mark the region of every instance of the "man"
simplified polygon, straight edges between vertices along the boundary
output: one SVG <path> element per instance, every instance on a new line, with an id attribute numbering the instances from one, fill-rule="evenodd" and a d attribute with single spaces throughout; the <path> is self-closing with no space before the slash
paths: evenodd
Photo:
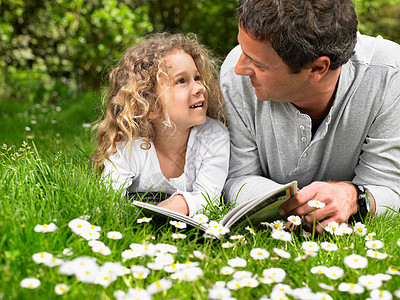
<path id="1" fill-rule="evenodd" d="M 255 198 L 263 197 L 279 185 L 296 179 L 301 190 L 281 207 L 280 213 L 284 216 L 295 215 L 303 216 L 307 223 L 312 224 L 314 208 L 308 205 L 308 201 L 315 200 L 325 203 L 325 207 L 316 210 L 317 233 L 331 221 L 346 222 L 352 216 L 357 220 L 363 220 L 367 214 L 381 214 L 390 208 L 399 212 L 400 201 L 400 46 L 385 39 L 368 37 L 357 33 L 357 19 L 351 0 L 240 0 L 238 11 L 239 30 L 238 39 L 239 45 L 230 52 L 221 69 L 221 84 L 226 101 L 231 133 L 231 153 L 230 170 L 225 188 L 228 199 L 240 202 Z"/>

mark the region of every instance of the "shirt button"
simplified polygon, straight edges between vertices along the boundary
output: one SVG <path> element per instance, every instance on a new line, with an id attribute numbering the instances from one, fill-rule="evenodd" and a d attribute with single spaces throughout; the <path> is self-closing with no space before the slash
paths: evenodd
<path id="1" fill-rule="evenodd" d="M 307 157 L 307 153 L 305 153 L 301 156 L 304 158 Z"/>
<path id="2" fill-rule="evenodd" d="M 302 124 L 300 127 L 300 130 L 304 131 L 305 129 L 305 128 Z"/>
<path id="3" fill-rule="evenodd" d="M 304 135 L 301 139 L 301 141 L 305 142 L 307 139 Z"/>

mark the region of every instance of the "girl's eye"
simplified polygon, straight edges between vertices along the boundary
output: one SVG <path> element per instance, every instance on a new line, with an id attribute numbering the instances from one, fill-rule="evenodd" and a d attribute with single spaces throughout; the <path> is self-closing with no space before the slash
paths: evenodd
<path id="1" fill-rule="evenodd" d="M 179 79 L 176 83 L 177 84 L 181 84 L 185 83 L 185 80 L 183 78 Z"/>
<path id="2" fill-rule="evenodd" d="M 195 78 L 195 81 L 201 81 L 201 79 L 200 75 L 196 75 L 198 76 L 195 76 L 194 80 Z"/>

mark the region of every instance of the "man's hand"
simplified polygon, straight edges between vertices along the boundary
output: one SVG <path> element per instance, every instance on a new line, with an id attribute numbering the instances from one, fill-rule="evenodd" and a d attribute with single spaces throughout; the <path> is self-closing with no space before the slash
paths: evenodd
<path id="1" fill-rule="evenodd" d="M 329 222 L 334 221 L 340 224 L 340 223 L 347 222 L 350 216 L 358 211 L 357 198 L 357 190 L 352 184 L 345 182 L 320 182 L 316 181 L 301 189 L 296 195 L 291 198 L 281 206 L 280 213 L 286 216 L 293 215 L 304 216 L 306 223 L 313 224 L 315 212 L 315 218 L 318 223 L 316 226 L 316 232 L 321 233 L 323 229 Z M 325 203 L 325 207 L 316 209 L 311 207 L 306 203 L 311 200 L 316 200 Z"/>
<path id="2" fill-rule="evenodd" d="M 177 212 L 185 215 L 189 215 L 189 208 L 185 199 L 182 195 L 178 194 L 165 200 L 161 202 L 156 206 L 158 206 Z"/>

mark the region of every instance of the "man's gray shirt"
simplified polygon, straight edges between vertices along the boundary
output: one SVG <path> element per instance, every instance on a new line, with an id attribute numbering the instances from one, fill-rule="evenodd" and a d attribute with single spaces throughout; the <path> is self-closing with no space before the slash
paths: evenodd
<path id="1" fill-rule="evenodd" d="M 358 39 L 354 55 L 341 69 L 340 77 L 334 103 L 328 114 L 313 137 L 311 131 L 311 118 L 289 103 L 258 100 L 248 76 L 239 76 L 235 74 L 234 69 L 242 50 L 239 45 L 230 52 L 221 68 L 221 86 L 226 102 L 228 118 L 230 123 L 231 149 L 230 170 L 225 188 L 228 200 L 240 202 L 265 196 L 278 185 L 297 180 L 300 188 L 314 181 L 347 181 L 367 186 L 376 201 L 376 213 L 380 214 L 390 207 L 399 212 L 400 205 L 400 46 L 390 41 L 358 34 Z"/>

